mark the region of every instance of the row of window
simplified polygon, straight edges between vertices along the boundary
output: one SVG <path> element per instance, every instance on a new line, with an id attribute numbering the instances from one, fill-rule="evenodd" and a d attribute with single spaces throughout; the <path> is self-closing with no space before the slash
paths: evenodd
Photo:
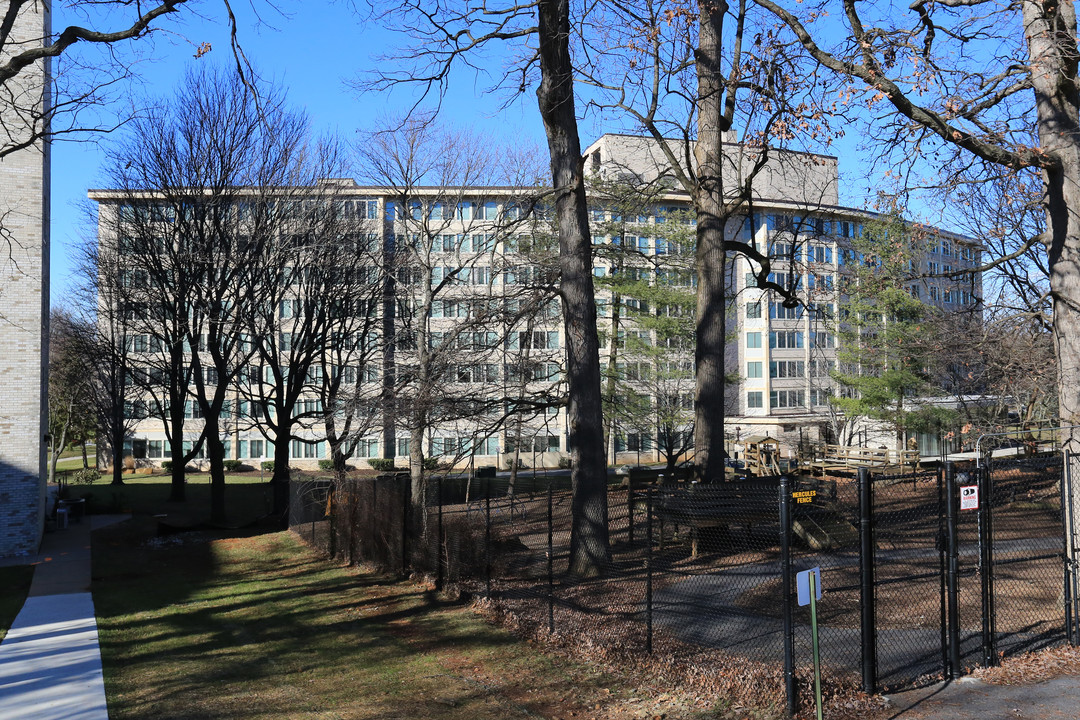
<path id="1" fill-rule="evenodd" d="M 800 360 L 776 360 L 769 363 L 769 377 L 773 379 L 796 378 L 807 378 L 807 362 Z M 821 378 L 830 377 L 835 368 L 835 360 L 810 360 L 809 365 L 809 378 Z M 752 379 L 759 379 L 763 377 L 763 369 L 764 365 L 762 361 L 751 361 L 747 363 L 746 377 Z"/>
<path id="2" fill-rule="evenodd" d="M 460 202 L 455 205 L 438 201 L 428 202 L 414 199 L 409 204 L 407 212 L 401 203 L 387 203 L 387 220 L 404 219 L 419 221 L 425 219 L 442 221 L 459 220 L 463 221 L 482 220 L 492 221 L 505 220 L 518 220 L 521 216 L 521 209 L 517 204 L 507 203 L 500 208 L 500 203 L 495 201 L 477 202 Z"/>
<path id="3" fill-rule="evenodd" d="M 807 393 L 803 390 L 774 390 L 769 393 L 769 409 L 798 408 L 805 408 Z M 811 406 L 823 406 L 828 404 L 831 394 L 828 389 L 812 389 L 809 394 Z M 763 409 L 764 393 L 760 391 L 751 391 L 746 394 L 746 405 L 748 409 Z"/>
<path id="4" fill-rule="evenodd" d="M 960 304 L 966 306 L 976 303 L 979 299 L 976 294 L 967 290 L 952 288 L 942 290 L 935 286 L 929 286 L 927 289 L 927 296 L 932 301 L 938 301 L 949 304 Z M 922 286 L 913 284 L 910 288 L 910 294 L 915 298 L 922 299 Z"/>
<path id="5" fill-rule="evenodd" d="M 769 332 L 769 348 L 774 349 L 800 349 L 804 347 L 804 338 L 808 335 L 810 348 L 835 348 L 835 337 L 832 333 L 812 331 L 808 333 L 798 330 L 775 330 Z M 762 345 L 762 332 L 746 332 L 746 349 L 760 349 Z"/>
<path id="6" fill-rule="evenodd" d="M 689 249 L 674 241 L 659 237 L 631 235 L 592 235 L 592 241 L 594 245 L 610 245 L 620 247 L 643 254 L 662 255 L 679 255 L 687 253 Z"/>

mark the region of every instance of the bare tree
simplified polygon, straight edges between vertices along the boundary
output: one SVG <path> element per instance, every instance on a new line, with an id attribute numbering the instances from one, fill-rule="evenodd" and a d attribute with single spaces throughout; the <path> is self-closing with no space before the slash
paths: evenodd
<path id="1" fill-rule="evenodd" d="M 224 518 L 224 422 L 230 419 L 233 387 L 257 349 L 247 333 L 253 307 L 264 306 L 272 283 L 265 282 L 289 206 L 286 200 L 297 186 L 313 186 L 319 175 L 307 160 L 314 155 L 305 118 L 286 109 L 281 94 L 268 91 L 258 100 L 238 74 L 210 69 L 189 74 L 172 102 L 133 122 L 127 140 L 112 152 L 108 166 L 114 190 L 101 196 L 110 205 L 106 239 L 115 245 L 123 273 L 138 292 L 127 299 L 157 342 L 145 352 L 160 359 L 158 380 L 167 378 L 166 402 L 157 404 L 173 445 L 174 488 L 183 484 L 183 468 L 205 445 L 211 472 L 211 515 L 218 520 Z M 186 440 L 186 416 L 200 415 L 194 440 Z"/>
<path id="2" fill-rule="evenodd" d="M 756 287 L 769 289 L 794 306 L 799 301 L 793 288 L 770 282 L 771 267 L 789 259 L 773 257 L 737 231 L 761 199 L 781 198 L 811 207 L 835 203 L 835 190 L 815 176 L 813 160 L 784 149 L 803 146 L 813 136 L 823 143 L 829 135 L 828 116 L 808 97 L 807 88 L 815 83 L 813 74 L 797 75 L 790 72 L 791 54 L 797 47 L 761 42 L 771 34 L 762 14 L 747 1 L 703 2 L 675 9 L 666 3 L 644 0 L 632 3 L 600 3 L 581 15 L 576 36 L 579 82 L 592 88 L 589 104 L 647 134 L 638 144 L 636 161 L 624 168 L 612 167 L 612 173 L 645 175 L 684 191 L 696 216 L 695 268 L 698 292 L 695 340 L 695 461 L 699 475 L 706 479 L 723 478 L 724 415 L 731 410 L 724 390 L 733 369 L 726 366 L 730 287 L 732 258 L 738 253 L 754 261 Z"/>
<path id="3" fill-rule="evenodd" d="M 1059 409 L 1062 426 L 1080 424 L 1080 272 L 1080 139 L 1075 130 L 1080 121 L 1076 10 L 1073 1 L 1045 3 L 1030 0 L 1009 4 L 983 2 L 911 3 L 907 15 L 851 0 L 799 6 L 772 0 L 754 0 L 782 20 L 815 61 L 852 84 L 876 115 L 891 144 L 881 147 L 884 155 L 911 169 L 910 159 L 928 158 L 942 174 L 939 185 L 986 176 L 1005 176 L 1014 188 L 1032 188 L 1038 176 L 1038 194 L 1045 215 L 1044 231 L 1026 234 L 1015 254 L 1039 243 L 1045 248 L 1049 291 L 1053 306 L 1053 338 L 1057 361 Z M 824 12 L 842 17 L 844 33 L 824 32 L 815 22 Z M 978 268 L 983 271 L 1005 264 L 1016 255 L 1009 253 Z M 1073 446 L 1080 437 L 1075 430 L 1066 430 L 1067 445 Z"/>
<path id="4" fill-rule="evenodd" d="M 135 397 L 142 394 L 135 385 L 136 374 L 131 371 L 129 356 L 147 337 L 136 335 L 137 326 L 131 306 L 125 300 L 132 286 L 139 284 L 140 277 L 125 271 L 119 261 L 115 242 L 99 243 L 94 238 L 85 244 L 80 254 L 81 296 L 92 332 L 86 339 L 86 350 L 91 358 L 92 401 L 98 429 L 96 453 L 98 465 L 112 466 L 112 484 L 123 484 L 123 443 L 136 422 Z"/>
<path id="5" fill-rule="evenodd" d="M 381 253 L 373 222 L 367 219 L 368 200 L 350 198 L 346 193 L 352 182 L 330 179 L 329 174 L 340 170 L 335 151 L 325 147 L 319 159 L 305 161 L 305 177 L 289 177 L 290 185 L 277 185 L 269 191 L 275 214 L 274 230 L 264 242 L 258 270 L 245 276 L 243 295 L 249 299 L 245 311 L 246 330 L 255 349 L 251 371 L 241 373 L 239 385 L 244 411 L 240 414 L 274 446 L 274 515 L 286 521 L 291 450 L 294 444 L 317 457 L 324 429 L 330 429 L 334 455 L 343 471 L 342 444 L 348 436 L 348 424 L 359 417 L 355 404 L 343 417 L 346 425 L 338 429 L 335 419 L 345 395 L 341 383 L 357 388 L 365 369 L 370 369 L 376 343 Z"/>
<path id="6" fill-rule="evenodd" d="M 56 464 L 60 454 L 72 442 L 82 443 L 85 460 L 85 443 L 93 434 L 96 426 L 93 408 L 93 386 L 92 343 L 95 328 L 83 324 L 70 313 L 54 308 L 50 320 L 50 357 L 48 402 L 49 418 L 49 483 L 55 482 Z"/>
<path id="7" fill-rule="evenodd" d="M 493 438 L 508 410 L 502 384 L 513 366 L 506 354 L 532 348 L 534 333 L 520 330 L 523 320 L 536 312 L 538 296 L 552 281 L 515 260 L 535 202 L 522 175 L 536 177 L 530 168 L 507 163 L 496 150 L 469 134 L 444 130 L 425 120 L 408 120 L 367 136 L 358 149 L 364 178 L 381 187 L 387 198 L 386 216 L 390 240 L 384 258 L 392 301 L 385 311 L 392 317 L 391 332 L 383 340 L 388 361 L 384 380 L 389 394 L 384 410 L 406 434 L 416 522 L 422 523 L 428 487 L 426 441 L 432 443 L 431 454 L 447 462 L 475 453 L 477 436 Z M 397 435 L 385 441 L 387 454 L 396 451 Z"/>

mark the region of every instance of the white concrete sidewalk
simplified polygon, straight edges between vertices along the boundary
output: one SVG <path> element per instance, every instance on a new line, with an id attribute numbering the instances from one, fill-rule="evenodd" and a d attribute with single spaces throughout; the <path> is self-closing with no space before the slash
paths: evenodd
<path id="1" fill-rule="evenodd" d="M 73 594 L 30 596 L 0 646 L 0 720 L 104 720 L 108 718 L 96 621 L 91 594 L 85 592 Z"/>
<path id="2" fill-rule="evenodd" d="M 127 519 L 127 515 L 88 516 L 63 530 L 46 533 L 40 552 L 33 556 L 7 559 L 2 564 L 31 564 L 35 569 L 28 598 L 0 646 L 0 720 L 104 720 L 108 718 L 95 613 L 91 592 L 91 531 Z"/>

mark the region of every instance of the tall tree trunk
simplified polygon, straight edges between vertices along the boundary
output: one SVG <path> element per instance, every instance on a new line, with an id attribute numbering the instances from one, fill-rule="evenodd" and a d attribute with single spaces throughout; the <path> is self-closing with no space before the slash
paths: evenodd
<path id="1" fill-rule="evenodd" d="M 1080 431 L 1069 426 L 1080 426 L 1080 93 L 1077 86 L 1077 26 L 1074 3 L 1069 0 L 1053 7 L 1031 0 L 1022 3 L 1023 21 L 1029 52 L 1041 150 L 1059 159 L 1059 166 L 1044 171 L 1047 232 L 1050 236 L 1048 251 L 1050 284 L 1053 301 L 1053 337 L 1058 365 L 1059 416 L 1064 447 L 1075 453 L 1080 451 Z M 1074 522 L 1071 549 L 1080 546 L 1080 523 Z M 1073 483 L 1074 503 L 1080 503 L 1080 483 Z"/>
<path id="2" fill-rule="evenodd" d="M 206 418 L 205 431 L 205 440 L 209 458 L 211 479 L 210 486 L 211 512 L 211 522 L 224 523 L 227 519 L 225 497 L 224 446 L 220 436 L 219 419 L 215 416 Z"/>
<path id="3" fill-rule="evenodd" d="M 83 469 L 89 469 L 88 459 L 86 445 L 86 441 L 84 438 L 80 444 L 81 449 L 82 465 Z"/>
<path id="4" fill-rule="evenodd" d="M 278 424 L 275 429 L 273 474 L 271 478 L 272 502 L 272 514 L 281 528 L 287 528 L 289 521 L 289 487 L 291 475 L 289 452 L 291 437 L 291 424 L 283 419 L 290 417 L 291 413 L 283 412 L 277 411 Z"/>
<path id="5" fill-rule="evenodd" d="M 569 47 L 569 0 L 538 0 L 538 14 L 541 81 L 536 93 L 545 128 L 551 163 L 560 246 L 561 289 L 566 340 L 568 397 L 568 440 L 572 463 L 572 521 L 569 572 L 579 576 L 604 575 L 610 562 L 605 462 L 596 311 L 592 273 L 592 256 L 579 136 L 574 106 L 573 71 Z"/>
<path id="6" fill-rule="evenodd" d="M 722 143 L 724 86 L 720 58 L 724 12 L 728 9 L 725 1 L 699 0 L 699 45 L 696 55 L 698 86 L 698 134 L 695 150 L 698 180 L 694 201 L 697 214 L 696 247 L 697 296 L 695 418 L 695 465 L 700 479 L 705 481 L 724 480 L 725 356 L 726 319 L 722 162 Z"/>
<path id="7" fill-rule="evenodd" d="M 125 429 L 123 418 L 123 400 L 121 396 L 113 405 L 113 424 L 111 436 L 112 452 L 112 485 L 123 485 L 123 452 Z"/>
<path id="8" fill-rule="evenodd" d="M 186 482 L 185 469 L 186 461 L 183 449 L 184 415 L 184 401 L 179 393 L 170 393 L 170 405 L 169 409 L 171 430 L 170 453 L 171 461 L 171 480 L 169 500 L 173 502 L 184 502 L 186 493 Z"/>
<path id="9" fill-rule="evenodd" d="M 410 507 L 408 521 L 411 537 L 419 539 L 426 531 L 426 511 L 427 471 L 424 466 L 425 458 L 423 450 L 423 442 L 428 420 L 424 415 L 413 415 L 409 427 L 410 438 L 409 443 L 410 497 Z"/>

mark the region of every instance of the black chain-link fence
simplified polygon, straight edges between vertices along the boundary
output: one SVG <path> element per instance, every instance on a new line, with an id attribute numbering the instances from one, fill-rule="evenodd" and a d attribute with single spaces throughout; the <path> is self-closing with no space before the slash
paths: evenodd
<path id="1" fill-rule="evenodd" d="M 1061 454 L 992 462 L 982 488 L 990 505 L 985 516 L 983 537 L 989 538 L 988 553 L 983 562 L 992 592 L 987 613 L 991 658 L 1034 650 L 1067 640 L 1065 616 L 1066 598 L 1066 562 L 1062 510 L 1062 488 L 1063 466 Z"/>
<path id="2" fill-rule="evenodd" d="M 995 463 L 991 473 L 961 466 L 891 475 L 869 473 L 783 479 L 761 478 L 709 485 L 632 476 L 610 484 L 606 493 L 611 563 L 602 578 L 569 574 L 572 520 L 569 473 L 431 477 L 417 490 L 406 473 L 339 481 L 309 479 L 292 483 L 291 528 L 306 540 L 339 559 L 403 573 L 422 571 L 442 589 L 488 598 L 524 631 L 553 634 L 611 657 L 620 653 L 660 653 L 700 667 L 712 666 L 750 694 L 774 693 L 777 701 L 810 676 L 811 638 L 808 608 L 795 606 L 796 573 L 819 566 L 824 594 L 818 606 L 822 666 L 827 682 L 874 689 L 893 688 L 961 672 L 960 668 L 1066 640 L 1066 591 L 1061 496 L 1062 462 L 1054 457 Z M 981 509 L 961 509 L 960 495 L 974 485 L 982 492 Z"/>

